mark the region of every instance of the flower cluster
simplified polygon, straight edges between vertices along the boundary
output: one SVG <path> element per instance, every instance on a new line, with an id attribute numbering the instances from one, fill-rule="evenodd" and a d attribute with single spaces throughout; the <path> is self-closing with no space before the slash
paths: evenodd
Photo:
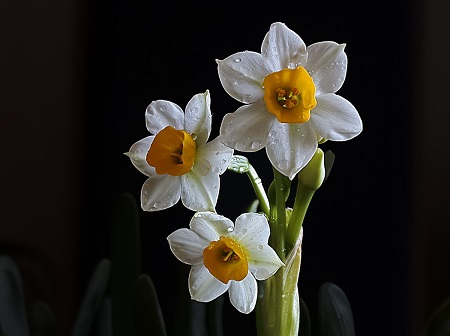
<path id="1" fill-rule="evenodd" d="M 265 205 L 263 213 L 250 212 L 240 215 L 235 222 L 215 212 L 220 186 L 220 177 L 229 167 L 235 151 L 254 152 L 264 148 L 275 173 L 285 177 L 288 181 L 278 178 L 275 184 L 282 191 L 282 183 L 288 184 L 304 169 L 319 150 L 319 144 L 327 140 L 342 141 L 352 139 L 362 131 L 362 122 L 356 109 L 350 102 L 336 93 L 343 84 L 347 69 L 347 56 L 344 50 L 345 45 L 332 42 L 321 42 L 306 46 L 302 39 L 284 24 L 277 22 L 271 25 L 263 40 L 260 53 L 248 51 L 238 52 L 222 60 L 217 60 L 219 78 L 224 89 L 231 97 L 244 104 L 235 111 L 224 116 L 218 137 L 208 142 L 211 131 L 211 100 L 209 91 L 194 95 L 184 110 L 174 103 L 163 100 L 153 101 L 146 109 L 146 126 L 151 135 L 133 144 L 126 154 L 137 169 L 148 177 L 141 190 L 141 208 L 146 211 L 157 211 L 167 209 L 181 200 L 185 207 L 195 212 L 188 228 L 181 228 L 167 237 L 172 252 L 181 262 L 192 265 L 188 283 L 192 299 L 206 303 L 228 291 L 231 303 L 239 312 L 250 313 L 257 303 L 257 281 L 269 279 L 281 268 L 291 264 L 300 254 L 298 244 L 301 240 L 301 223 L 288 222 L 292 211 L 280 206 L 280 201 L 265 201 L 268 197 L 258 192 L 258 197 Z M 285 252 L 285 241 L 292 241 L 289 258 Z M 293 240 L 285 240 L 286 231 L 295 232 Z M 298 218 L 295 207 L 291 216 Z"/>

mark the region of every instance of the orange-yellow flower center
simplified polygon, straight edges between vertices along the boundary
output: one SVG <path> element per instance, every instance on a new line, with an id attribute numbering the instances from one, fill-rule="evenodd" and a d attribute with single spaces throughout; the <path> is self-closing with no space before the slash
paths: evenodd
<path id="1" fill-rule="evenodd" d="M 177 130 L 171 126 L 167 126 L 156 135 L 147 154 L 146 159 L 149 165 L 154 166 L 158 175 L 166 174 L 174 176 L 180 176 L 185 174 L 190 171 L 194 163 L 196 151 L 196 144 L 193 138 L 186 132 L 181 130 Z"/>
<path id="2" fill-rule="evenodd" d="M 279 122 L 288 123 L 302 123 L 307 122 L 310 118 L 310 112 L 317 104 L 315 96 L 315 85 L 311 77 L 304 67 L 300 66 L 294 69 L 284 69 L 280 71 L 272 73 L 265 77 L 263 84 L 265 91 L 264 98 L 268 111 L 276 116 Z"/>
<path id="3" fill-rule="evenodd" d="M 218 241 L 211 242 L 203 251 L 203 260 L 205 267 L 209 270 L 212 275 L 225 284 L 230 280 L 241 281 L 248 275 L 248 264 L 246 254 L 243 248 L 235 241 L 231 238 L 227 237 L 221 237 Z"/>

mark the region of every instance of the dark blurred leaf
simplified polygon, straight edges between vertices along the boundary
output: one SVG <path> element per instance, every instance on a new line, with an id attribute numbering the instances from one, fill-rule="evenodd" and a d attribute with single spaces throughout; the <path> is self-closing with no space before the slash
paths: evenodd
<path id="1" fill-rule="evenodd" d="M 111 271 L 111 261 L 107 259 L 102 259 L 97 265 L 91 276 L 78 313 L 72 332 L 72 336 L 88 336 L 93 327 L 94 320 L 95 320 L 105 297 L 105 294 L 109 284 Z"/>
<path id="2" fill-rule="evenodd" d="M 5 335 L 24 336 L 29 336 L 28 321 L 25 299 L 22 284 L 22 280 L 20 272 L 14 260 L 5 254 L 0 257 L 0 333 Z"/>
<path id="3" fill-rule="evenodd" d="M 206 304 L 206 321 L 208 333 L 209 336 L 223 336 L 224 332 L 223 327 L 223 314 L 224 296 L 222 295 L 212 301 Z"/>
<path id="4" fill-rule="evenodd" d="M 305 302 L 302 298 L 299 298 L 300 308 L 300 315 L 299 336 L 311 336 L 311 325 L 310 314 Z"/>
<path id="5" fill-rule="evenodd" d="M 130 193 L 123 193 L 118 200 L 113 215 L 112 226 L 111 259 L 112 263 L 111 286 L 111 296 L 113 304 L 112 310 L 113 318 L 113 332 L 115 336 L 131 335 L 135 335 L 134 328 L 134 288 L 136 280 L 140 273 L 140 231 L 139 208 L 135 199 Z"/>
<path id="6" fill-rule="evenodd" d="M 333 152 L 330 150 L 329 150 L 324 153 L 324 159 L 325 175 L 323 183 L 324 182 L 325 182 L 329 175 L 333 166 L 335 160 L 335 156 Z"/>
<path id="7" fill-rule="evenodd" d="M 449 298 L 441 304 L 433 313 L 427 322 L 426 326 L 422 331 L 420 335 L 423 336 L 450 336 L 450 298 Z"/>
<path id="8" fill-rule="evenodd" d="M 318 318 L 319 332 L 320 336 L 354 336 L 355 334 L 352 310 L 349 302 L 344 292 L 336 285 L 327 281 L 319 288 L 318 309 Z"/>
<path id="9" fill-rule="evenodd" d="M 113 336 L 112 325 L 112 301 L 110 297 L 106 296 L 103 300 L 96 319 L 94 336 Z"/>
<path id="10" fill-rule="evenodd" d="M 149 275 L 145 274 L 141 274 L 136 281 L 136 305 L 135 309 L 136 329 L 136 336 L 144 336 L 148 335 L 157 336 L 166 336 L 165 326 L 162 312 L 159 303 L 158 297 L 152 281 Z"/>
<path id="11" fill-rule="evenodd" d="M 42 301 L 35 301 L 31 306 L 29 313 L 29 320 L 30 332 L 32 336 L 57 336 L 57 322 L 56 317 L 54 313 L 47 304 L 46 302 Z"/>

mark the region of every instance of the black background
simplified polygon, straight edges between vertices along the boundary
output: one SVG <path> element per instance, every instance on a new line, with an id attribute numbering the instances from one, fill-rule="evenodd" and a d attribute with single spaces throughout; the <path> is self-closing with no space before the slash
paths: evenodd
<path id="1" fill-rule="evenodd" d="M 68 334 L 90 274 L 100 258 L 109 256 L 112 209 L 121 193 L 129 192 L 139 199 L 140 189 L 146 178 L 135 169 L 124 154 L 135 141 L 148 135 L 143 114 L 150 101 L 161 99 L 173 101 L 183 108 L 194 94 L 210 90 L 213 116 L 212 138 L 218 135 L 221 118 L 241 105 L 225 93 L 219 81 L 216 60 L 244 50 L 260 52 L 261 43 L 272 22 L 280 21 L 299 34 L 306 44 L 327 40 L 346 44 L 348 71 L 343 87 L 338 93 L 350 101 L 359 111 L 364 127 L 360 135 L 348 142 L 323 144 L 322 149 L 332 149 L 337 158 L 330 176 L 314 197 L 305 219 L 302 264 L 298 289 L 314 320 L 318 290 L 322 282 L 331 281 L 344 290 L 352 306 L 357 335 L 415 335 L 435 308 L 449 295 L 446 241 L 450 236 L 446 218 L 446 128 L 445 84 L 449 72 L 440 55 L 445 55 L 445 22 L 442 18 L 444 4 L 440 2 L 380 1 L 375 3 L 336 1 L 298 1 L 294 3 L 248 3 L 244 2 L 181 4 L 113 0 L 108 2 L 45 2 L 22 9 L 11 3 L 5 4 L 3 17 L 8 29 L 3 29 L 8 49 L 2 60 L 4 102 L 2 112 L 4 162 L 2 169 L 4 195 L 2 251 L 16 257 L 24 276 L 24 285 L 30 298 L 45 298 L 54 307 L 61 322 L 62 334 Z M 156 213 L 141 212 L 142 230 L 142 270 L 151 276 L 158 291 L 169 335 L 179 319 L 174 308 L 181 295 L 177 287 L 188 278 L 178 276 L 179 263 L 169 251 L 166 236 L 178 228 L 187 226 L 192 214 L 179 203 L 171 209 Z M 217 212 L 234 220 L 254 198 L 246 176 L 227 172 L 222 177 Z M 225 299 L 225 330 L 231 332 L 238 326 L 254 335 L 254 316 L 241 315 Z M 272 172 L 264 151 L 248 155 L 267 188 L 272 178 Z M 48 198 L 50 194 L 59 205 L 58 209 Z"/>

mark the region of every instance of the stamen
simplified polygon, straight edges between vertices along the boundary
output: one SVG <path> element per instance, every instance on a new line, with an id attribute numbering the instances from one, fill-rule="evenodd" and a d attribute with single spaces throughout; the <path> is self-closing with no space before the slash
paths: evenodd
<path id="1" fill-rule="evenodd" d="M 311 77 L 303 67 L 300 66 L 295 69 L 284 69 L 278 72 L 271 73 L 264 79 L 263 86 L 265 90 L 264 98 L 268 111 L 276 116 L 278 121 L 286 123 L 300 123 L 307 122 L 310 117 L 310 111 L 316 106 L 315 91 L 315 86 Z"/>

